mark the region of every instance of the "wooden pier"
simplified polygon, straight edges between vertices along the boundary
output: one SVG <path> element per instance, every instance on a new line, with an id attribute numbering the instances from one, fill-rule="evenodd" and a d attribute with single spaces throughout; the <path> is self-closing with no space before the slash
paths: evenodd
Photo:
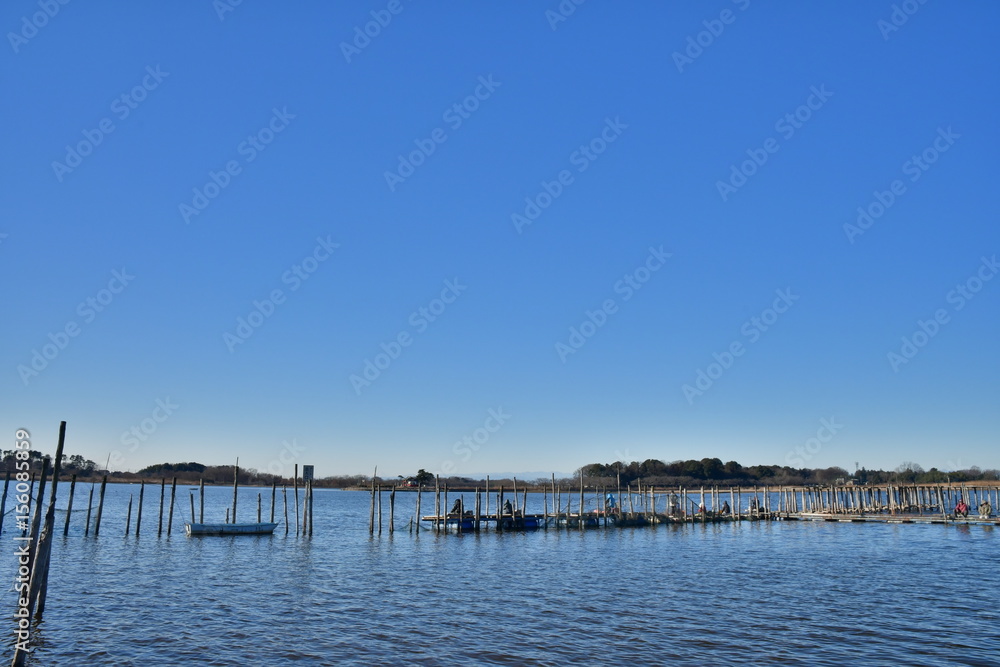
<path id="1" fill-rule="evenodd" d="M 892 484 L 873 486 L 834 485 L 803 487 L 684 487 L 628 486 L 624 488 L 586 487 L 582 480 L 577 491 L 552 483 L 550 488 L 533 491 L 533 502 L 541 504 L 529 511 L 527 490 L 515 481 L 509 496 L 503 486 L 491 494 L 488 478 L 485 490 L 474 489 L 472 509 L 466 509 L 466 494 L 460 494 L 448 511 L 448 487 L 437 483 L 433 489 L 417 489 L 415 517 L 410 522 L 411 532 L 425 530 L 438 532 L 523 531 L 557 529 L 585 529 L 750 521 L 825 521 L 846 523 L 949 524 L 1000 526 L 995 508 L 1000 507 L 1000 483 L 950 484 Z M 369 529 L 372 534 L 382 529 L 381 500 L 383 489 L 373 484 Z M 434 493 L 434 514 L 420 513 L 424 492 Z M 388 489 L 393 495 L 389 515 L 390 534 L 394 528 L 394 489 Z M 962 502 L 968 511 L 964 516 L 955 510 Z"/>

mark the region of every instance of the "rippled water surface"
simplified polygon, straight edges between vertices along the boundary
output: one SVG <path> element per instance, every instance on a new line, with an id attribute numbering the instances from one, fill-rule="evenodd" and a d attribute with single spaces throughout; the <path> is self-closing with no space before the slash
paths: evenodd
<path id="1" fill-rule="evenodd" d="M 100 537 L 83 537 L 84 512 L 75 512 L 69 537 L 55 539 L 46 616 L 34 634 L 39 646 L 29 665 L 338 665 L 403 664 L 596 665 L 622 663 L 689 665 L 752 664 L 811 665 L 1000 665 L 1000 540 L 994 527 L 783 522 L 674 526 L 651 528 L 466 535 L 407 532 L 415 494 L 398 494 L 396 535 L 368 536 L 368 493 L 316 490 L 315 533 L 312 540 L 285 534 L 281 525 L 273 537 L 185 538 L 182 523 L 190 513 L 187 487 L 179 490 L 172 537 L 156 537 L 159 488 L 147 488 L 141 537 L 124 536 L 126 505 L 139 486 L 109 486 Z M 206 520 L 222 520 L 231 490 L 207 489 Z M 270 490 L 241 489 L 240 520 L 255 520 L 257 491 L 263 491 L 266 519 Z M 12 516 L 8 515 L 2 539 L 9 555 L 1 560 L 13 578 Z M 85 505 L 87 487 L 80 487 L 75 503 Z M 14 593 L 7 592 L 7 607 L 15 609 Z"/>

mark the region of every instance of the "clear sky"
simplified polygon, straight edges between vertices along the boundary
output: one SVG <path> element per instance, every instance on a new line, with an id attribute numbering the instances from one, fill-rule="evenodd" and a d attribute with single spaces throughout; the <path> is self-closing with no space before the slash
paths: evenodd
<path id="1" fill-rule="evenodd" d="M 125 471 L 168 460 L 231 463 L 289 474 L 291 462 L 316 464 L 316 475 L 432 472 L 571 471 L 589 462 L 715 457 L 747 463 L 887 468 L 912 460 L 927 468 L 1000 467 L 998 230 L 996 214 L 1000 5 L 988 2 L 688 3 L 435 3 L 427 2 L 118 4 L 16 0 L 0 8 L 3 31 L 0 278 L 3 286 L 2 429 L 29 428 L 33 448 L 53 452 L 59 420 L 68 421 L 68 450 Z"/>

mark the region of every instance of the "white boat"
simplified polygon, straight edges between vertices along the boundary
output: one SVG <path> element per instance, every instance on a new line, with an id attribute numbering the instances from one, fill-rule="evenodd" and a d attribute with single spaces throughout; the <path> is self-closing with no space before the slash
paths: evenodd
<path id="1" fill-rule="evenodd" d="M 239 523 L 207 524 L 186 522 L 185 527 L 186 535 L 191 536 L 214 535 L 249 535 L 272 534 L 278 523 Z"/>

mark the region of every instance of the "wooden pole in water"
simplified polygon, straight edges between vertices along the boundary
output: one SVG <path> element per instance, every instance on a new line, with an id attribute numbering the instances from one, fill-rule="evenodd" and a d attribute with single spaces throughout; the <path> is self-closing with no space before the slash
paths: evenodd
<path id="1" fill-rule="evenodd" d="M 418 482 L 418 488 L 415 507 L 414 526 L 417 533 L 419 535 L 420 528 L 422 492 L 422 482 Z"/>
<path id="2" fill-rule="evenodd" d="M 377 465 L 372 478 L 371 489 L 371 493 L 369 525 L 369 531 L 370 535 L 374 535 L 375 506 L 375 481 L 377 473 Z M 287 522 L 287 512 L 286 514 L 286 524 Z"/>
<path id="3" fill-rule="evenodd" d="M 161 478 L 161 492 L 159 506 L 158 536 L 158 537 L 162 535 L 163 523 L 163 516 L 165 496 L 165 478 Z"/>
<path id="4" fill-rule="evenodd" d="M 503 532 L 503 517 L 504 495 L 503 485 L 501 484 L 499 488 L 499 493 L 497 499 L 497 519 L 495 529 L 498 532 Z"/>
<path id="5" fill-rule="evenodd" d="M 257 523 L 261 523 L 262 515 L 261 495 L 262 494 L 258 493 L 257 514 Z"/>
<path id="6" fill-rule="evenodd" d="M 478 533 L 480 529 L 481 501 L 480 490 L 478 486 L 476 487 L 475 504 L 475 511 L 474 530 Z"/>
<path id="7" fill-rule="evenodd" d="M 435 475 L 435 495 L 434 526 L 436 534 L 440 532 L 440 513 L 441 515 L 440 506 L 441 502 L 440 489 L 440 482 L 439 475 Z"/>
<path id="8" fill-rule="evenodd" d="M 314 492 L 313 481 L 311 480 L 309 484 L 309 527 L 308 529 L 309 537 L 312 537 L 313 533 L 314 500 Z"/>
<path id="9" fill-rule="evenodd" d="M 230 512 L 231 508 L 227 507 L 226 510 L 225 521 L 226 525 L 230 523 Z"/>
<path id="10" fill-rule="evenodd" d="M 177 478 L 173 477 L 172 481 L 172 485 L 168 518 L 168 522 L 167 535 L 170 536 L 172 531 L 172 519 L 174 511 L 175 500 L 176 490 L 176 484 Z"/>
<path id="11" fill-rule="evenodd" d="M 298 485 L 298 463 L 294 464 L 293 487 L 293 495 L 295 506 L 296 534 L 297 536 L 299 534 L 300 526 L 300 520 L 298 502 L 299 502 Z M 374 483 L 374 477 L 373 479 L 373 485 Z"/>
<path id="12" fill-rule="evenodd" d="M 201 477 L 199 487 L 199 523 L 204 523 L 204 478 Z"/>
<path id="13" fill-rule="evenodd" d="M 309 517 L 309 503 L 311 502 L 310 491 L 311 482 L 304 479 L 303 488 L 302 522 L 301 533 L 304 537 L 307 532 L 308 521 Z"/>
<path id="14" fill-rule="evenodd" d="M 389 503 L 389 533 L 392 534 L 394 533 L 394 516 L 395 494 L 395 487 L 393 487 L 390 492 Z"/>
<path id="15" fill-rule="evenodd" d="M 49 472 L 50 458 L 46 455 L 43 459 L 43 465 L 38 490 L 33 509 L 34 515 L 31 523 L 29 535 L 28 564 L 29 571 L 34 572 L 34 567 L 41 530 L 41 524 L 43 508 L 43 498 L 47 477 Z"/>
<path id="16" fill-rule="evenodd" d="M 552 493 L 553 511 L 552 513 L 558 525 L 558 514 L 559 510 L 556 489 L 555 475 L 551 472 L 551 487 Z"/>
<path id="17" fill-rule="evenodd" d="M 72 512 L 75 487 L 77 475 L 73 474 L 72 476 L 66 517 L 64 525 L 64 536 L 68 535 L 68 531 Z M 0 517 L 3 516 L 7 490 L 7 484 L 5 483 L 3 502 L 0 502 Z M 6 478 L 9 483 L 9 471 Z M 2 524 L 2 520 L 0 520 L 0 524 Z M 141 509 L 141 502 L 140 504 L 140 511 Z"/>
<path id="18" fill-rule="evenodd" d="M 191 514 L 191 522 L 192 524 L 196 523 L 195 503 L 193 491 L 189 491 L 190 506 Z"/>
<path id="19" fill-rule="evenodd" d="M 382 532 L 382 489 L 381 485 L 378 485 L 377 490 L 377 502 L 378 528 L 377 532 L 380 536 Z"/>
<path id="20" fill-rule="evenodd" d="M 288 518 L 287 499 L 287 486 L 283 484 L 283 504 L 284 516 L 285 534 L 287 535 L 289 532 Z"/>
<path id="21" fill-rule="evenodd" d="M 107 475 L 104 475 L 102 479 L 99 495 L 99 500 L 95 522 L 95 537 L 99 536 L 99 531 L 102 517 L 104 500 L 107 481 Z"/>
<path id="22" fill-rule="evenodd" d="M 89 493 L 88 506 L 86 518 L 85 536 L 89 535 L 90 522 L 91 516 L 94 487 L 93 482 Z"/>
<path id="23" fill-rule="evenodd" d="M 490 496 L 489 485 L 490 479 L 488 474 L 486 477 L 485 493 L 486 501 L 486 508 L 485 513 L 488 518 L 490 511 Z"/>
<path id="24" fill-rule="evenodd" d="M 64 449 L 66 421 L 62 421 L 60 427 L 48 508 L 46 514 L 43 533 L 36 553 L 29 590 L 29 615 L 37 599 L 37 618 L 41 618 L 45 605 L 51 550 L 51 542 L 54 528 L 58 481 Z M 40 505 L 43 499 L 40 486 L 38 501 Z"/>
<path id="25" fill-rule="evenodd" d="M 140 480 L 140 490 L 137 511 L 137 519 L 135 535 L 138 537 L 140 533 L 144 495 L 144 480 Z M 72 491 L 71 493 L 71 500 L 72 498 Z"/>
<path id="26" fill-rule="evenodd" d="M 442 506 L 442 513 L 444 516 L 444 520 L 443 529 L 447 532 L 447 517 L 449 509 L 448 504 L 448 490 L 447 483 L 443 484 L 442 499 L 443 497 Z"/>
<path id="27" fill-rule="evenodd" d="M 579 506 L 579 522 L 581 531 L 584 527 L 584 485 L 583 470 L 581 467 L 580 474 L 580 483 Z"/>
<path id="28" fill-rule="evenodd" d="M 131 519 L 133 500 L 133 494 L 130 494 L 130 497 L 127 510 L 127 516 L 125 534 L 126 538 L 130 534 L 131 526 Z"/>
<path id="29" fill-rule="evenodd" d="M 271 499 L 270 518 L 270 522 L 273 523 L 275 515 L 276 493 L 276 488 L 277 478 L 272 479 L 272 494 Z"/>
<path id="30" fill-rule="evenodd" d="M 10 471 L 7 471 L 2 495 L 2 499 L 0 499 L 0 534 L 2 534 L 2 518 L 6 514 L 5 510 L 10 479 Z M 68 515 L 67 517 L 67 526 L 68 524 Z M 74 482 L 75 480 L 75 474 L 74 476 Z"/>
<path id="31" fill-rule="evenodd" d="M 239 471 L 238 462 L 238 457 L 237 457 L 234 469 L 233 503 L 232 506 L 232 523 L 237 523 L 237 508 L 238 486 L 238 475 Z"/>

